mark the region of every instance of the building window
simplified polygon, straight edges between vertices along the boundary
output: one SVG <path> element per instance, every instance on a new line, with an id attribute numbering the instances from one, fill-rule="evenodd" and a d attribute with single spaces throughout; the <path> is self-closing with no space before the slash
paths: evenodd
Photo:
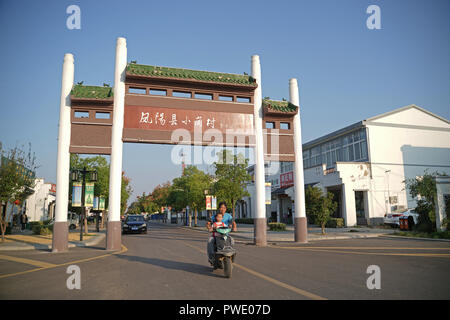
<path id="1" fill-rule="evenodd" d="M 89 118 L 89 112 L 87 111 L 75 111 L 74 113 L 74 117 L 77 118 Z"/>
<path id="2" fill-rule="evenodd" d="M 98 119 L 110 119 L 110 113 L 108 112 L 96 112 L 95 116 L 97 120 Z"/>
<path id="3" fill-rule="evenodd" d="M 275 127 L 275 122 L 266 121 L 266 129 L 274 129 Z"/>
<path id="4" fill-rule="evenodd" d="M 280 125 L 280 129 L 285 130 L 289 130 L 290 128 L 290 123 L 286 122 L 281 122 Z"/>

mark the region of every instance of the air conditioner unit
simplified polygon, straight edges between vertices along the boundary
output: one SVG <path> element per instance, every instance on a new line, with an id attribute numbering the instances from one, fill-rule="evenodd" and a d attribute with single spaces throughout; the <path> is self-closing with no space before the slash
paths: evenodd
<path id="1" fill-rule="evenodd" d="M 392 204 L 397 204 L 398 202 L 398 197 L 396 196 L 393 196 L 389 197 L 389 203 Z"/>

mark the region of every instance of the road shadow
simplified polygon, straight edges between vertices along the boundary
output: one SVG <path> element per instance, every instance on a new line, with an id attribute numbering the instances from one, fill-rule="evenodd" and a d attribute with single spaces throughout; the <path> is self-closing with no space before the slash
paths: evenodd
<path id="1" fill-rule="evenodd" d="M 220 278 L 224 277 L 213 273 L 212 268 L 205 265 L 196 264 L 170 260 L 161 259 L 157 258 L 151 258 L 136 256 L 132 256 L 120 254 L 116 254 L 115 257 L 134 262 L 139 262 L 149 264 L 156 266 L 162 267 L 167 269 L 190 272 L 191 273 L 203 275 Z"/>

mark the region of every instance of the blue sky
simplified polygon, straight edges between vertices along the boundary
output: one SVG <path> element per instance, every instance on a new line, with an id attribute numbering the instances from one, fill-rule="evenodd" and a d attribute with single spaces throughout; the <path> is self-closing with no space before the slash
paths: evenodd
<path id="1" fill-rule="evenodd" d="M 250 57 L 254 54 L 261 55 L 263 95 L 276 99 L 288 98 L 288 79 L 294 77 L 299 79 L 303 143 L 357 121 L 413 103 L 445 118 L 450 119 L 450 27 L 448 23 L 450 1 L 401 0 L 391 1 L 361 0 L 331 1 L 193 1 L 0 1 L 0 31 L 2 42 L 0 56 L 1 84 L 0 140 L 8 147 L 31 142 L 39 163 L 38 175 L 52 182 L 56 181 L 56 157 L 62 63 L 64 54 L 70 51 L 75 57 L 75 82 L 94 85 L 113 84 L 115 44 L 117 36 L 127 37 L 128 61 L 137 59 L 138 63 L 234 73 L 250 72 Z M 125 144 L 123 166 L 132 183 L 135 193 L 148 192 L 155 186 L 180 174 L 181 168 L 170 163 L 171 146 Z M 66 8 L 74 3 L 81 8 L 81 30 L 69 30 L 66 26 Z M 381 30 L 368 30 L 366 8 L 374 3 L 381 8 Z"/>

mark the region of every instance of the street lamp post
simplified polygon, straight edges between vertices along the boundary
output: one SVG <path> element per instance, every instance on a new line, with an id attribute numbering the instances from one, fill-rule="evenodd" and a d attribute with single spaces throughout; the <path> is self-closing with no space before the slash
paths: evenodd
<path id="1" fill-rule="evenodd" d="M 83 228 L 85 220 L 85 192 L 86 176 L 87 174 L 91 174 L 90 181 L 97 181 L 97 171 L 95 170 L 86 170 L 86 166 L 82 170 L 76 169 L 72 170 L 71 174 L 72 180 L 72 181 L 76 181 L 79 179 L 80 175 L 82 176 L 82 180 L 81 209 L 80 230 L 80 241 L 83 241 Z"/>

